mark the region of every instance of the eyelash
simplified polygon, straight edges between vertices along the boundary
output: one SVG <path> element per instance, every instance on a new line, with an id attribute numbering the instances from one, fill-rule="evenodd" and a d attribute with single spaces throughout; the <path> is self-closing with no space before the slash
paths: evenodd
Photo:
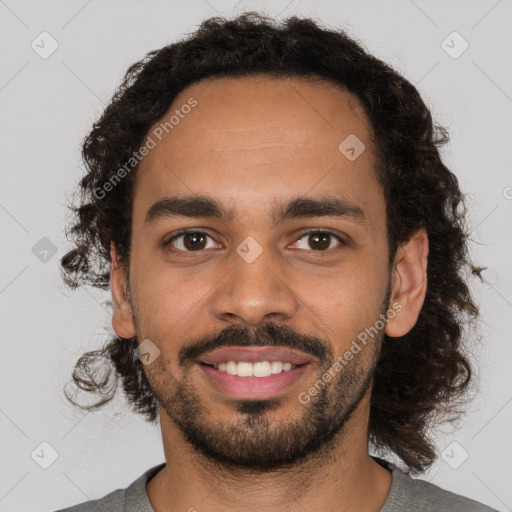
<path id="1" fill-rule="evenodd" d="M 347 242 L 334 232 L 328 229 L 322 229 L 318 228 L 303 233 L 296 239 L 298 240 L 304 237 L 309 235 L 320 234 L 327 234 L 332 236 L 339 242 L 341 246 L 346 246 Z M 196 228 L 187 228 L 182 230 L 181 230 L 164 243 L 164 247 L 165 246 L 171 245 L 172 242 L 182 236 L 188 234 L 200 234 L 205 235 L 213 239 L 209 234 Z M 172 248 L 176 251 L 183 253 L 193 253 L 195 252 L 200 253 L 206 250 L 204 249 L 196 251 L 187 251 L 180 249 Z M 307 252 L 324 253 L 329 251 L 335 248 L 330 248 L 330 249 L 314 251 L 312 249 Z"/>

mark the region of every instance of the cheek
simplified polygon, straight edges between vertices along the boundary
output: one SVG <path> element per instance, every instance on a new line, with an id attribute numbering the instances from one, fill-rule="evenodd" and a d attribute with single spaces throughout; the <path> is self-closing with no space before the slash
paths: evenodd
<path id="1" fill-rule="evenodd" d="M 137 269 L 132 272 L 132 284 L 135 291 L 134 297 L 138 323 L 145 336 L 164 341 L 172 337 L 182 337 L 180 333 L 188 329 L 191 321 L 199 320 L 200 316 L 204 314 L 208 297 L 207 291 L 211 288 L 210 280 L 203 278 L 194 270 L 186 271 L 173 271 L 168 263 L 162 258 L 156 258 L 142 252 L 138 254 L 132 253 L 132 269 Z"/>
<path id="2" fill-rule="evenodd" d="M 302 285 L 302 292 L 307 308 L 313 314 L 312 321 L 316 327 L 336 344 L 342 343 L 346 345 L 366 328 L 372 326 L 378 318 L 382 311 L 382 302 L 385 296 L 387 281 L 387 272 L 384 267 L 373 260 L 364 261 L 361 259 L 347 263 L 329 275 L 321 278 L 316 278 L 313 287 L 310 280 Z"/>
<path id="3" fill-rule="evenodd" d="M 164 339 L 172 335 L 180 337 L 182 332 L 187 331 L 191 323 L 198 321 L 204 314 L 207 298 L 206 292 L 208 288 L 203 289 L 195 282 L 181 280 L 177 278 L 172 278 L 172 274 L 155 280 L 150 279 L 140 287 L 137 295 L 138 313 L 145 318 L 145 325 L 149 326 L 150 330 Z"/>

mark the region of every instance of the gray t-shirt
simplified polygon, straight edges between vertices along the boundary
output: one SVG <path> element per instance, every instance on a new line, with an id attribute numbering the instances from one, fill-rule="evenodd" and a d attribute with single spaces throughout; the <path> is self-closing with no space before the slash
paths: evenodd
<path id="1" fill-rule="evenodd" d="M 478 502 L 448 491 L 428 482 L 418 479 L 414 479 L 389 462 L 374 456 L 373 459 L 392 473 L 392 484 L 386 500 L 380 512 L 497 512 L 497 511 Z M 146 490 L 146 483 L 164 467 L 165 462 L 148 470 L 125 489 L 118 489 L 101 498 L 55 512 L 155 512 L 151 505 Z"/>

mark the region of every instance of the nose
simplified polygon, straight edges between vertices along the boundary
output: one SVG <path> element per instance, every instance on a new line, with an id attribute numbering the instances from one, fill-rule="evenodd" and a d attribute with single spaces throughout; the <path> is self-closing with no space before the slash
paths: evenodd
<path id="1" fill-rule="evenodd" d="M 285 322 L 293 318 L 297 311 L 300 301 L 293 291 L 293 286 L 289 283 L 277 256 L 273 256 L 269 250 L 263 250 L 254 260 L 234 252 L 231 256 L 233 260 L 231 269 L 222 280 L 212 296 L 211 303 L 213 314 L 219 319 L 225 322 L 250 326 L 256 326 L 267 321 Z"/>

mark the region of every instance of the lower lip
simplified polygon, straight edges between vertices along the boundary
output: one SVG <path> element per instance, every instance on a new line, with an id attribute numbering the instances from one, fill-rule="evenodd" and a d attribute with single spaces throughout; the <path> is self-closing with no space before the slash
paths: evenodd
<path id="1" fill-rule="evenodd" d="M 204 374 L 225 394 L 234 399 L 250 399 L 254 400 L 270 398 L 277 394 L 284 392 L 303 375 L 310 365 L 306 363 L 290 370 L 264 377 L 242 377 L 226 373 L 204 364 L 199 365 Z"/>

